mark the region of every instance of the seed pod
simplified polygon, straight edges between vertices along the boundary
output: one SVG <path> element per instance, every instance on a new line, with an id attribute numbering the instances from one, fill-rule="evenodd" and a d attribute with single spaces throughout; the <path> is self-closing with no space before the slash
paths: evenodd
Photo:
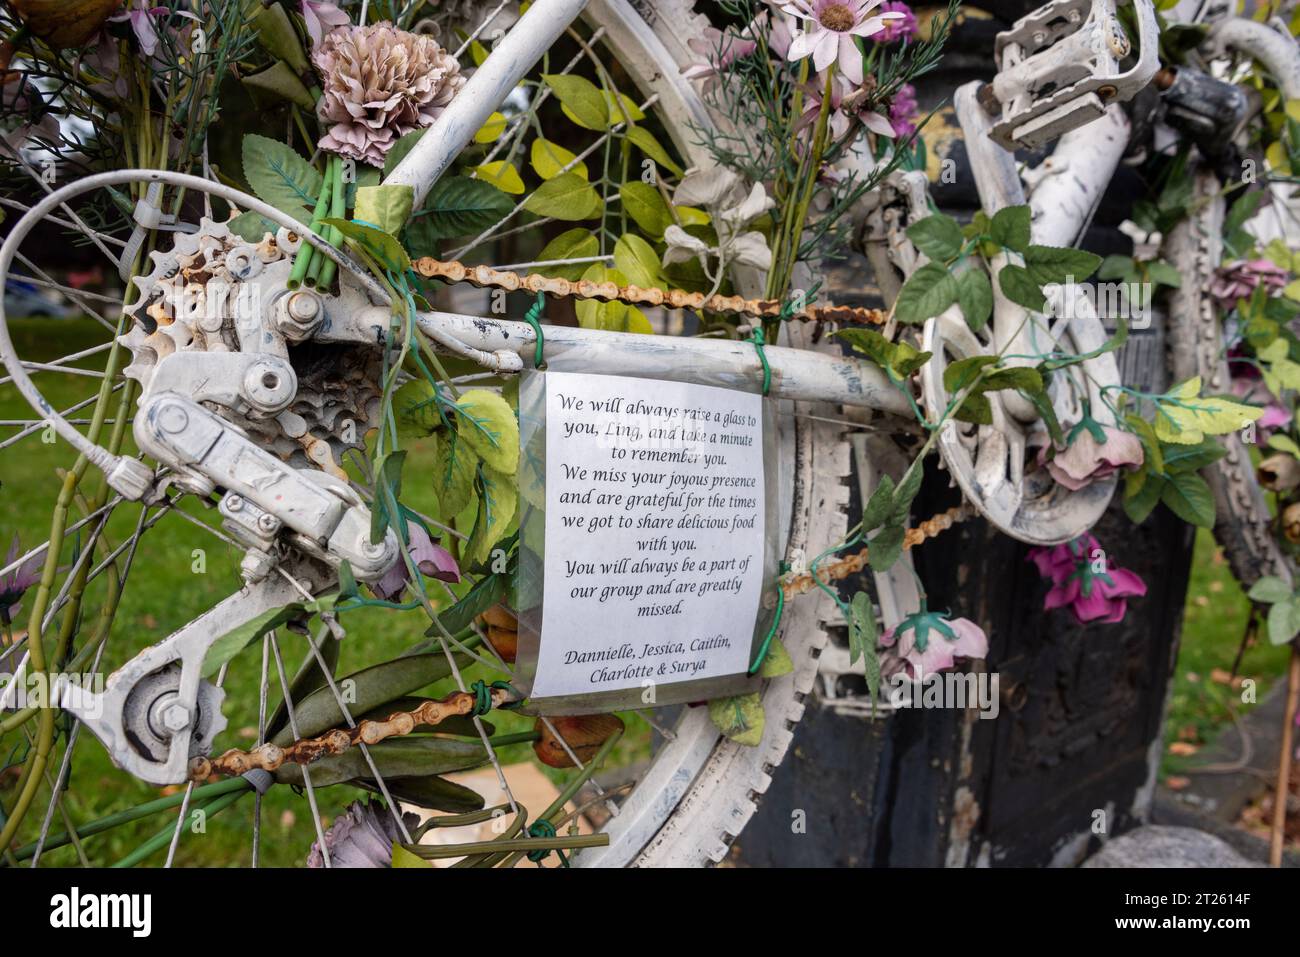
<path id="1" fill-rule="evenodd" d="M 31 34 L 41 39 L 53 50 L 78 47 L 86 43 L 116 9 L 122 5 L 122 0 L 11 0 L 10 4 Z"/>
<path id="2" fill-rule="evenodd" d="M 534 743 L 534 750 L 538 758 L 546 765 L 557 768 L 574 767 L 573 763 L 557 735 L 561 736 L 577 758 L 584 764 L 591 760 L 604 742 L 614 734 L 621 733 L 624 727 L 622 720 L 612 713 L 598 715 L 564 716 L 550 719 L 550 728 L 540 717 L 535 723 L 534 730 L 540 733 L 541 739 Z"/>
<path id="3" fill-rule="evenodd" d="M 1294 544 L 1300 544 L 1300 503 L 1293 503 L 1284 510 L 1282 518 L 1284 534 L 1288 541 Z"/>
<path id="4" fill-rule="evenodd" d="M 1257 467 L 1257 476 L 1261 486 L 1271 491 L 1284 492 L 1300 486 L 1300 462 L 1290 454 L 1280 453 L 1265 458 Z"/>

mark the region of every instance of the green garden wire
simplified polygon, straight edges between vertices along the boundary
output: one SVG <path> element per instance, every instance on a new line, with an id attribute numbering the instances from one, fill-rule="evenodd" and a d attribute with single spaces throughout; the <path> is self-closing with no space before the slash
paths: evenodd
<path id="1" fill-rule="evenodd" d="M 534 356 L 534 367 L 540 370 L 545 368 L 546 364 L 544 360 L 544 333 L 539 320 L 543 316 L 545 305 L 545 294 L 539 290 L 536 295 L 536 299 L 524 315 L 523 320 L 531 326 L 535 334 L 536 340 Z"/>
<path id="2" fill-rule="evenodd" d="M 542 818 L 529 825 L 527 831 L 529 838 L 552 838 L 558 836 L 555 827 L 549 820 Z M 527 860 L 540 865 L 551 853 L 555 853 L 559 856 L 562 867 L 569 867 L 569 861 L 563 850 L 557 849 L 539 849 L 527 853 Z"/>
<path id="3" fill-rule="evenodd" d="M 492 708 L 491 697 L 491 690 L 504 690 L 510 693 L 516 700 L 501 705 L 501 710 L 511 710 L 518 707 L 522 702 L 522 698 L 517 690 L 506 681 L 495 681 L 488 685 L 481 679 L 473 682 L 469 690 L 475 694 L 475 702 L 470 714 L 476 717 L 481 717 L 487 714 Z"/>
<path id="4" fill-rule="evenodd" d="M 756 674 L 762 665 L 779 628 L 783 614 L 785 598 L 781 580 L 790 569 L 789 564 L 784 560 L 779 563 L 779 571 L 777 579 L 777 601 L 775 613 L 771 626 L 758 651 L 754 660 L 747 673 L 750 677 Z"/>

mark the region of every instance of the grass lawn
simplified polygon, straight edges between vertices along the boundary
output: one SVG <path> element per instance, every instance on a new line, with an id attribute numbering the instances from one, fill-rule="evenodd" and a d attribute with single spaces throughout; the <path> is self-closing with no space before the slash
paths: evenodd
<path id="1" fill-rule="evenodd" d="M 105 674 L 118 667 L 143 647 L 155 643 L 240 588 L 237 552 L 177 516 L 168 516 L 142 538 L 104 658 Z M 59 484 L 57 470 L 71 467 L 76 456 L 63 440 L 47 443 L 36 433 L 0 453 L 0 538 L 6 546 L 16 533 L 25 551 L 46 539 Z M 147 786 L 114 767 L 99 742 L 83 730 L 79 737 L 63 804 L 69 818 L 82 824 L 174 791 Z M 363 608 L 342 617 L 348 635 L 341 650 L 340 676 L 387 659 L 422 638 L 429 621 L 422 613 Z M 271 866 L 303 863 L 316 836 L 306 797 L 279 785 L 265 796 L 262 812 L 262 861 Z M 185 833 L 178 848 L 178 865 L 247 865 L 251 857 L 252 793 L 207 822 L 205 833 Z M 256 741 L 261 659 L 257 643 L 233 662 L 225 686 L 228 727 L 215 743 L 217 753 L 231 747 L 250 748 Z M 18 351 L 25 360 L 47 361 L 106 341 L 107 332 L 90 321 L 19 320 L 9 323 Z M 173 810 L 88 838 L 82 846 L 91 864 L 112 864 L 176 820 Z M 41 371 L 34 379 L 55 408 L 62 409 L 94 393 L 100 380 Z M 431 491 L 418 479 L 428 460 L 417 446 L 409 454 L 402 499 L 427 515 L 436 504 Z M 329 821 L 362 792 L 346 784 L 317 791 L 322 814 Z M 104 536 L 115 545 L 132 535 L 141 506 L 128 503 L 115 511 Z M 0 386 L 0 420 L 31 419 L 33 413 L 11 385 Z M 634 720 L 614 758 L 643 756 L 649 739 L 649 726 Z M 305 638 L 282 629 L 279 636 L 287 671 L 292 674 L 306 653 Z M 20 845 L 33 838 L 50 796 L 43 786 L 20 834 Z M 491 719 L 499 735 L 530 729 L 534 719 L 497 711 Z M 27 739 L 15 731 L 0 741 L 0 767 L 20 759 Z M 83 611 L 88 621 L 103 601 L 102 578 L 88 588 Z M 44 864 L 76 865 L 75 849 L 65 847 L 43 856 Z M 501 753 L 506 762 L 533 760 L 530 746 L 511 745 Z M 91 467 L 81 488 L 89 495 L 102 486 L 102 475 Z M 0 773 L 0 801 L 12 804 L 13 776 Z M 71 564 L 76 536 L 70 536 L 61 563 Z M 477 665 L 464 675 L 467 681 L 489 676 Z M 454 689 L 446 682 L 425 691 L 439 696 Z M 90 369 L 103 364 L 103 354 L 78 363 Z M 204 511 L 191 497 L 184 506 L 197 515 Z M 144 863 L 161 864 L 166 854 L 159 851 Z M 15 434 L 14 426 L 0 427 L 0 439 Z M 64 830 L 57 813 L 52 832 Z M 273 709 L 280 696 L 273 690 L 269 707 Z M 214 511 L 204 521 L 218 525 Z M 20 612 L 17 627 L 25 627 L 26 619 Z"/>
<path id="2" fill-rule="evenodd" d="M 1198 530 L 1185 611 L 1181 644 L 1165 728 L 1166 752 L 1162 773 L 1175 776 L 1198 761 L 1194 753 L 1186 753 L 1208 742 L 1231 723 L 1230 707 L 1244 715 L 1285 673 L 1289 648 L 1270 644 L 1265 634 L 1260 634 L 1243 655 L 1236 682 L 1229 679 L 1248 618 L 1250 604 L 1217 547 L 1211 531 Z M 1249 688 L 1243 681 L 1255 681 L 1254 696 L 1250 703 L 1242 700 Z"/>

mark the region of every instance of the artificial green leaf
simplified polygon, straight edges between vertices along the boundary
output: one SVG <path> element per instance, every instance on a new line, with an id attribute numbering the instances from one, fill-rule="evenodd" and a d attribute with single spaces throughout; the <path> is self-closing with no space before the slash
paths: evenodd
<path id="1" fill-rule="evenodd" d="M 1025 268 L 1011 264 L 1003 266 L 997 275 L 997 284 L 1003 294 L 1010 300 L 1035 312 L 1041 312 L 1045 308 L 1046 300 L 1039 285 Z"/>
<path id="2" fill-rule="evenodd" d="M 1179 289 L 1182 281 L 1181 275 L 1175 267 L 1162 261 L 1156 260 L 1146 263 L 1147 273 L 1153 283 Z"/>
<path id="3" fill-rule="evenodd" d="M 1030 393 L 1043 392 L 1044 385 L 1041 375 L 1034 367 L 1014 366 L 995 370 L 987 374 L 978 386 L 981 392 L 1015 389 Z"/>
<path id="4" fill-rule="evenodd" d="M 953 415 L 956 420 L 981 425 L 993 425 L 992 406 L 988 397 L 979 392 L 975 392 L 966 397 Z"/>
<path id="5" fill-rule="evenodd" d="M 492 549 L 507 533 L 509 525 L 515 514 L 517 498 L 515 487 L 510 476 L 499 472 L 484 464 L 479 471 L 479 508 L 473 529 L 465 548 L 464 557 L 470 565 L 483 564 L 488 560 Z"/>
<path id="6" fill-rule="evenodd" d="M 1195 444 L 1201 442 L 1207 434 L 1218 435 L 1232 432 L 1259 418 L 1264 411 L 1260 408 L 1217 397 L 1200 397 L 1201 379 L 1194 377 L 1178 385 L 1156 400 L 1157 411 L 1155 425 L 1156 434 L 1163 441 L 1179 444 Z"/>
<path id="7" fill-rule="evenodd" d="M 438 408 L 438 399 L 434 386 L 422 378 L 415 378 L 401 386 L 393 395 L 392 406 L 397 422 L 399 436 L 405 438 L 425 438 L 443 424 Z"/>
<path id="8" fill-rule="evenodd" d="M 663 275 L 659 257 L 649 243 L 639 236 L 630 233 L 618 238 L 614 248 L 614 261 L 616 268 L 626 276 L 630 283 L 645 289 L 652 288 L 661 288 L 666 282 Z"/>
<path id="9" fill-rule="evenodd" d="M 277 60 L 269 68 L 241 77 L 242 84 L 254 91 L 252 97 L 255 105 L 261 104 L 262 99 L 256 94 L 260 93 L 295 104 L 304 109 L 314 111 L 315 101 L 297 74 L 283 60 Z"/>
<path id="10" fill-rule="evenodd" d="M 876 648 L 879 635 L 879 627 L 870 596 L 866 593 L 859 591 L 854 597 L 850 605 L 849 640 L 850 663 L 855 663 L 865 655 L 873 655 Z"/>
<path id="11" fill-rule="evenodd" d="M 465 443 L 479 455 L 489 467 L 508 476 L 514 474 L 518 465 L 519 443 L 519 430 L 514 411 L 499 394 L 481 389 L 474 389 L 464 392 L 456 403 L 457 433 Z"/>
<path id="12" fill-rule="evenodd" d="M 1196 526 L 1208 528 L 1213 527 L 1215 516 L 1215 504 L 1212 492 L 1206 482 L 1196 472 L 1185 472 L 1169 476 L 1161 494 L 1160 501 L 1170 508 L 1178 517 Z"/>
<path id="13" fill-rule="evenodd" d="M 256 8 L 249 19 L 260 45 L 275 59 L 283 61 L 297 74 L 302 75 L 310 72 L 310 67 L 298 35 L 285 9 L 277 4 Z M 152 10 L 148 15 L 153 16 Z"/>
<path id="14" fill-rule="evenodd" d="M 459 176 L 442 177 L 431 189 L 421 210 L 417 212 L 408 229 L 405 237 L 414 255 L 429 254 L 436 248 L 435 244 L 438 240 L 480 232 L 490 227 L 509 214 L 515 205 L 508 195 L 487 181 Z"/>
<path id="15" fill-rule="evenodd" d="M 543 183 L 524 200 L 525 208 L 538 215 L 566 221 L 577 221 L 592 218 L 598 214 L 602 205 L 599 194 L 585 179 L 571 171 Z"/>
<path id="16" fill-rule="evenodd" d="M 898 559 L 901 554 L 906 529 L 901 524 L 885 526 L 869 541 L 868 560 L 873 572 L 886 572 Z"/>
<path id="17" fill-rule="evenodd" d="M 1134 260 L 1130 257 L 1117 254 L 1113 254 L 1105 256 L 1098 270 L 1098 278 L 1105 280 L 1122 280 L 1129 281 L 1137 275 Z"/>
<path id="18" fill-rule="evenodd" d="M 574 153 L 559 145 L 543 138 L 533 140 L 530 150 L 530 163 L 537 174 L 544 180 L 550 180 L 565 172 L 572 172 L 586 181 L 589 177 L 589 172 L 585 163 L 577 161 Z"/>
<path id="19" fill-rule="evenodd" d="M 1123 502 L 1123 506 L 1127 516 L 1136 524 L 1144 522 L 1161 499 L 1169 480 L 1163 476 L 1141 472 L 1134 472 L 1126 476 L 1126 490 Z M 1128 489 L 1134 489 L 1131 495 Z"/>
<path id="20" fill-rule="evenodd" d="M 985 327 L 992 313 L 993 305 L 993 296 L 992 287 L 987 275 L 982 269 L 973 267 L 960 274 L 957 279 L 957 299 L 966 322 L 972 331 L 979 332 Z"/>
<path id="21" fill-rule="evenodd" d="M 383 168 L 383 174 L 386 178 L 419 141 L 426 131 L 425 129 L 416 129 L 402 136 L 394 143 L 385 156 L 385 160 Z"/>
<path id="22" fill-rule="evenodd" d="M 964 358 L 951 363 L 944 370 L 943 381 L 944 387 L 950 396 L 973 385 L 984 369 L 997 364 L 1000 360 L 999 356 L 989 355 L 977 355 Z"/>
<path id="23" fill-rule="evenodd" d="M 1094 273 L 1101 262 L 1101 257 L 1080 249 L 1036 245 L 1030 244 L 1024 254 L 1025 264 L 1030 276 L 1038 286 L 1069 281 L 1081 283 Z"/>
<path id="24" fill-rule="evenodd" d="M 578 125 L 590 130 L 603 131 L 610 125 L 610 116 L 607 99 L 601 90 L 585 78 L 569 74 L 546 74 L 541 78 L 561 102 L 565 114 Z"/>
<path id="25" fill-rule="evenodd" d="M 258 197 L 277 209 L 302 221 L 310 219 L 309 209 L 314 209 L 323 185 L 321 174 L 291 147 L 277 140 L 256 134 L 246 134 L 242 142 L 242 162 L 245 179 Z"/>
<path id="26" fill-rule="evenodd" d="M 354 219 L 370 224 L 394 236 L 398 235 L 409 219 L 413 203 L 413 187 L 402 184 L 387 184 L 369 187 L 360 187 L 356 190 Z"/>
<path id="27" fill-rule="evenodd" d="M 1300 606 L 1293 600 L 1277 602 L 1270 608 L 1267 618 L 1267 624 L 1270 643 L 1280 645 L 1290 642 L 1300 630 Z"/>
<path id="28" fill-rule="evenodd" d="M 339 218 L 326 218 L 324 224 L 335 228 L 356 245 L 375 258 L 380 265 L 397 273 L 404 273 L 411 268 L 410 258 L 396 238 L 380 229 Z"/>
<path id="29" fill-rule="evenodd" d="M 1269 604 L 1274 604 L 1285 601 L 1289 601 L 1293 596 L 1292 588 L 1284 581 L 1276 576 L 1263 576 L 1253 584 L 1248 593 L 1248 597 L 1253 601 Z"/>
<path id="30" fill-rule="evenodd" d="M 914 223 L 906 230 L 906 234 L 920 251 L 938 263 L 945 263 L 957 257 L 963 248 L 964 238 L 960 227 L 954 219 L 941 213 L 933 213 Z"/>
<path id="31" fill-rule="evenodd" d="M 473 169 L 474 178 L 488 182 L 505 193 L 515 195 L 522 195 L 525 191 L 525 186 L 517 170 L 511 162 L 499 160 L 479 165 Z"/>
<path id="32" fill-rule="evenodd" d="M 672 213 L 663 197 L 656 188 L 639 180 L 632 180 L 620 186 L 620 196 L 624 209 L 641 230 L 654 239 L 661 239 L 668 226 L 674 223 Z"/>
<path id="33" fill-rule="evenodd" d="M 892 514 L 894 501 L 895 483 L 890 475 L 882 475 L 876 488 L 872 493 L 862 513 L 861 524 L 862 533 L 869 533 L 884 524 Z"/>
<path id="34" fill-rule="evenodd" d="M 1159 458 L 1153 465 L 1159 471 L 1172 475 L 1184 472 L 1197 471 L 1216 462 L 1226 454 L 1226 450 L 1220 442 L 1208 437 L 1194 445 L 1175 444 L 1167 446 L 1160 451 Z"/>
<path id="35" fill-rule="evenodd" d="M 726 738 L 742 745 L 756 746 L 761 742 L 765 724 L 764 712 L 760 696 L 756 691 L 748 694 L 711 700 L 708 704 L 709 715 L 713 723 Z"/>
<path id="36" fill-rule="evenodd" d="M 560 234 L 550 241 L 536 257 L 539 262 L 561 261 L 594 257 L 599 254 L 599 241 L 591 230 L 579 227 L 575 227 Z M 573 282 L 579 280 L 590 264 L 582 262 L 535 267 L 531 271 L 547 277 L 563 278 Z"/>
<path id="37" fill-rule="evenodd" d="M 434 736 L 394 737 L 371 745 L 364 749 L 350 748 L 338 754 L 326 756 L 309 765 L 313 787 L 320 788 L 356 780 L 373 778 L 376 771 L 384 780 L 448 773 L 475 768 L 487 762 L 487 753 L 481 743 Z M 274 773 L 277 782 L 293 786 L 303 786 L 303 765 L 285 761 Z"/>
<path id="38" fill-rule="evenodd" d="M 505 130 L 507 123 L 505 116 L 499 112 L 493 112 L 474 136 L 474 143 L 485 144 L 495 142 Z"/>
<path id="39" fill-rule="evenodd" d="M 275 237 L 279 225 L 251 210 L 240 214 L 227 221 L 226 225 L 231 232 L 250 243 L 260 243 L 268 233 Z"/>
<path id="40" fill-rule="evenodd" d="M 593 329 L 650 334 L 653 330 L 645 316 L 639 309 L 618 301 L 605 302 L 595 299 L 582 299 L 576 304 L 575 310 L 580 326 Z M 582 280 L 600 283 L 610 282 L 623 287 L 629 280 L 621 271 L 597 263 L 592 265 L 583 273 Z"/>
<path id="41" fill-rule="evenodd" d="M 639 126 L 629 126 L 625 133 L 626 138 L 636 146 L 647 156 L 663 167 L 678 176 L 683 174 L 682 168 L 675 162 L 664 148 L 648 130 Z"/>
<path id="42" fill-rule="evenodd" d="M 958 291 L 957 282 L 944 265 L 932 262 L 917 269 L 908 279 L 901 289 L 895 304 L 895 317 L 901 322 L 911 324 L 923 322 L 943 312 L 956 301 Z"/>
<path id="43" fill-rule="evenodd" d="M 478 457 L 468 443 L 456 433 L 449 431 L 439 437 L 434 453 L 432 467 L 432 486 L 439 503 L 441 514 L 448 518 L 458 515 L 473 500 L 474 486 Z"/>
<path id="44" fill-rule="evenodd" d="M 1027 205 L 1007 206 L 995 213 L 990 222 L 989 233 L 994 242 L 1006 249 L 1025 254 L 1030 247 L 1031 211 Z"/>
<path id="45" fill-rule="evenodd" d="M 266 633 L 291 621 L 302 619 L 318 613 L 331 614 L 338 595 L 330 594 L 309 602 L 295 602 L 279 608 L 271 609 L 226 632 L 209 646 L 204 658 L 201 675 L 206 678 L 214 675 L 248 645 Z"/>
<path id="46" fill-rule="evenodd" d="M 635 123 L 645 119 L 645 114 L 629 96 L 618 92 L 617 97 L 608 90 L 601 90 L 605 99 L 607 111 L 612 126 L 623 123 Z"/>

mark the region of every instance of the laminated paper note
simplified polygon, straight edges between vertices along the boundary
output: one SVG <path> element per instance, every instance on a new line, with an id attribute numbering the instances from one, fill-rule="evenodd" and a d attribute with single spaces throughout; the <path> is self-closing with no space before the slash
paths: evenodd
<path id="1" fill-rule="evenodd" d="M 750 665 L 764 573 L 766 499 L 762 399 L 759 395 L 705 385 L 578 373 L 545 373 L 545 488 L 542 614 L 532 698 L 580 696 L 744 674 Z"/>

